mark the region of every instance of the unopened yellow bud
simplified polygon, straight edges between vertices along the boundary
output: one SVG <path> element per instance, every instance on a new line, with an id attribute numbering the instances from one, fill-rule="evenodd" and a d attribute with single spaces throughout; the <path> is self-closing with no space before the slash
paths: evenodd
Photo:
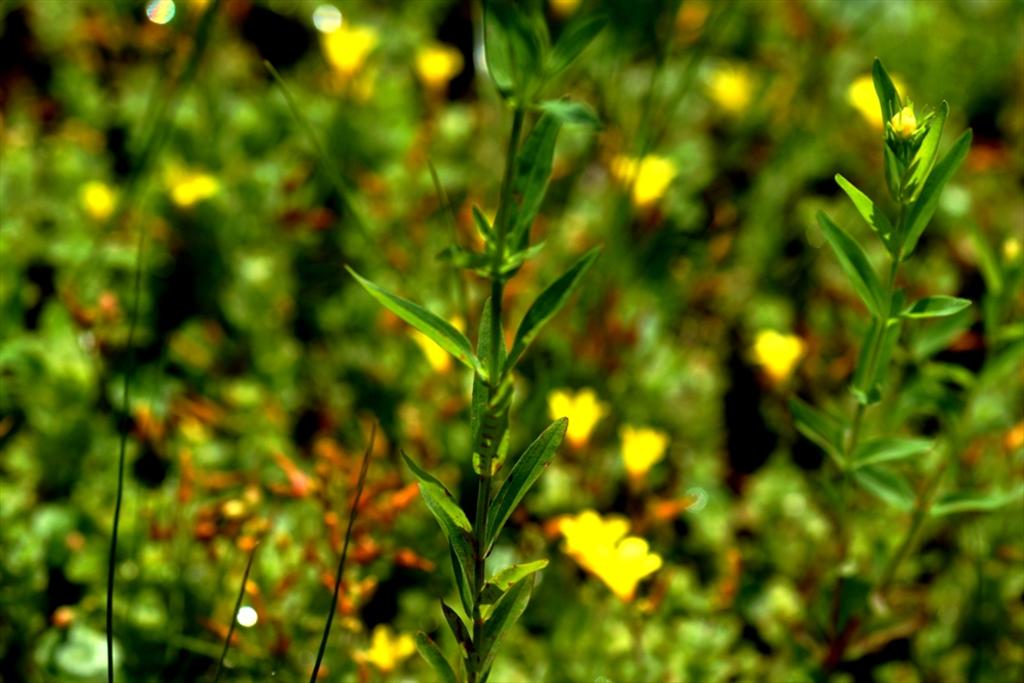
<path id="1" fill-rule="evenodd" d="M 896 135 L 905 139 L 910 137 L 916 132 L 918 125 L 912 104 L 908 104 L 890 119 L 890 126 Z"/>

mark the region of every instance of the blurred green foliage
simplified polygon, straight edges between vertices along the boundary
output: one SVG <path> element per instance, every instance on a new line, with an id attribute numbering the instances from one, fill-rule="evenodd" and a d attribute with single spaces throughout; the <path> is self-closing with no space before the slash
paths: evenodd
<path id="1" fill-rule="evenodd" d="M 1022 5 L 1009 0 L 934 2 L 552 2 L 543 11 L 553 36 L 598 8 L 610 16 L 608 28 L 557 81 L 558 90 L 595 107 L 601 130 L 565 129 L 533 237 L 547 246 L 506 289 L 506 311 L 517 321 L 542 287 L 590 246 L 605 245 L 588 285 L 524 355 L 517 375 L 515 453 L 549 422 L 549 401 L 572 409 L 568 441 L 496 543 L 493 566 L 549 556 L 527 612 L 507 637 L 491 681 L 1017 681 L 1024 675 L 1024 289 Z M 105 585 L 120 428 L 128 429 L 128 476 L 118 552 L 115 655 L 120 681 L 203 681 L 214 672 L 251 544 L 261 541 L 244 599 L 259 621 L 237 628 L 228 659 L 230 680 L 301 680 L 309 674 L 328 606 L 347 508 L 372 419 L 381 424 L 327 658 L 326 680 L 425 680 L 429 668 L 412 654 L 410 634 L 425 629 L 451 651 L 435 596 L 455 602 L 445 544 L 400 463 L 399 444 L 473 506 L 469 381 L 396 318 L 382 312 L 345 272 L 344 264 L 474 331 L 486 283 L 433 257 L 452 242 L 477 247 L 472 205 L 494 212 L 510 115 L 482 69 L 480 8 L 472 2 L 336 3 L 342 21 L 321 2 L 228 1 L 214 7 L 208 44 L 191 70 L 206 1 L 153 1 L 0 3 L 0 321 L 0 676 L 9 681 L 103 681 Z M 796 431 L 787 402 L 797 395 L 833 414 L 849 413 L 848 385 L 866 316 L 813 218 L 820 209 L 860 240 L 877 266 L 885 253 L 832 177 L 837 171 L 872 197 L 886 197 L 877 127 L 858 87 L 878 55 L 913 102 L 950 102 L 942 151 L 968 126 L 975 142 L 898 281 L 912 301 L 930 293 L 964 297 L 975 305 L 948 319 L 908 321 L 892 363 L 900 387 L 864 418 L 874 433 L 924 435 L 942 445 L 905 464 L 911 475 L 946 467 L 934 515 L 896 577 L 886 605 L 871 604 L 869 584 L 835 576 L 877 576 L 911 524 L 911 513 L 859 492 L 849 502 L 850 556 L 838 565 L 830 472 L 817 448 Z M 560 520 L 587 510 L 624 520 L 664 563 L 625 601 L 566 552 Z M 637 470 L 625 428 L 650 427 L 669 438 L 664 454 Z M 865 623 L 831 672 L 825 668 L 835 614 Z M 293 115 L 263 60 L 278 68 L 314 138 Z M 139 236 L 144 236 L 137 331 L 129 345 Z M 968 494 L 999 498 L 989 512 L 964 502 Z M 122 382 L 134 371 L 131 406 L 122 410 Z M 432 162 L 452 208 L 437 197 L 428 162 Z"/>

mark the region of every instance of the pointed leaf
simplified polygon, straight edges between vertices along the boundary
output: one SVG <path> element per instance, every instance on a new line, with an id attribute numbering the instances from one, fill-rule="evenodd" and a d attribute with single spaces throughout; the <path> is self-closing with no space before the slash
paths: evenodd
<path id="1" fill-rule="evenodd" d="M 539 477 L 545 468 L 549 465 L 564 437 L 568 426 L 568 419 L 564 417 L 557 420 L 544 430 L 515 463 L 492 502 L 483 548 L 485 555 L 508 519 L 528 490 Z"/>
<path id="2" fill-rule="evenodd" d="M 494 238 L 493 227 L 486 217 L 479 208 L 479 207 L 473 204 L 472 211 L 475 224 L 479 232 L 486 242 L 491 242 Z"/>
<path id="3" fill-rule="evenodd" d="M 574 21 L 566 27 L 554 45 L 547 62 L 546 74 L 550 77 L 556 75 L 570 66 L 571 64 L 594 39 L 601 31 L 607 22 L 607 17 L 599 12 Z"/>
<path id="4" fill-rule="evenodd" d="M 960 312 L 970 306 L 972 302 L 968 299 L 939 295 L 922 298 L 904 310 L 901 315 L 906 318 L 933 318 L 950 316 Z"/>
<path id="5" fill-rule="evenodd" d="M 890 236 L 892 232 L 892 225 L 884 213 L 877 208 L 872 200 L 841 175 L 837 173 L 835 180 L 849 197 L 860 214 L 868 224 L 881 238 L 888 248 Z"/>
<path id="6" fill-rule="evenodd" d="M 885 469 L 880 466 L 867 466 L 854 471 L 854 478 L 858 484 L 884 502 L 900 510 L 909 511 L 915 503 L 915 493 L 905 478 L 889 469 Z"/>
<path id="7" fill-rule="evenodd" d="M 482 253 L 473 251 L 457 245 L 451 245 L 437 254 L 438 260 L 450 263 L 455 266 L 462 268 L 475 270 L 485 268 L 490 265 L 492 260 L 489 255 Z"/>
<path id="8" fill-rule="evenodd" d="M 512 193 L 512 202 L 508 207 L 506 219 L 510 237 L 510 245 L 514 251 L 522 250 L 528 245 L 530 229 L 544 197 L 551 174 L 556 140 L 562 124 L 560 117 L 550 113 L 544 113 L 537 122 L 524 142 L 517 156 L 511 189 Z"/>
<path id="9" fill-rule="evenodd" d="M 471 637 L 465 623 L 459 615 L 441 599 L 441 605 L 442 611 L 447 623 L 457 642 L 468 651 L 468 647 L 471 642 Z"/>
<path id="10" fill-rule="evenodd" d="M 517 583 L 496 602 L 489 618 L 484 624 L 482 638 L 478 651 L 484 662 L 483 671 L 487 672 L 495 654 L 494 645 L 507 629 L 514 624 L 525 610 L 529 600 L 532 587 L 532 580 L 525 580 Z"/>
<path id="11" fill-rule="evenodd" d="M 880 105 L 883 123 L 887 123 L 892 117 L 902 109 L 902 102 L 899 94 L 892 80 L 880 60 L 876 58 L 873 63 L 872 73 L 874 86 Z"/>
<path id="12" fill-rule="evenodd" d="M 532 562 L 512 565 L 500 571 L 488 580 L 481 595 L 481 604 L 492 604 L 498 601 L 512 586 L 548 565 L 548 560 L 544 559 Z"/>
<path id="13" fill-rule="evenodd" d="M 933 167 L 943 129 L 949 110 L 947 102 L 943 101 L 938 109 L 928 123 L 928 128 L 908 169 L 908 176 L 905 183 L 905 192 L 908 199 L 915 197 L 918 190 L 920 190 Z"/>
<path id="14" fill-rule="evenodd" d="M 884 159 L 884 170 L 886 182 L 892 199 L 897 202 L 901 201 L 902 172 L 900 163 L 895 153 L 889 143 L 885 142 L 883 145 Z"/>
<path id="15" fill-rule="evenodd" d="M 844 428 L 841 422 L 832 416 L 818 410 L 801 400 L 794 397 L 790 402 L 790 409 L 793 414 L 797 428 L 803 435 L 826 451 L 836 462 L 842 470 L 846 467 L 842 458 L 843 447 L 842 443 Z"/>
<path id="16" fill-rule="evenodd" d="M 346 268 L 365 290 L 386 308 L 421 332 L 460 361 L 481 375 L 486 376 L 486 372 L 479 361 L 474 355 L 469 341 L 460 331 L 443 319 L 426 309 L 412 302 L 397 296 L 385 290 L 374 283 L 364 278 L 347 265 Z"/>
<path id="17" fill-rule="evenodd" d="M 876 439 L 862 443 L 856 448 L 853 457 L 853 467 L 858 468 L 880 463 L 898 460 L 926 453 L 932 449 L 934 444 L 930 439 L 886 437 Z"/>
<path id="18" fill-rule="evenodd" d="M 472 586 L 475 563 L 475 554 L 471 539 L 472 527 L 466 515 L 447 488 L 437 479 L 417 465 L 403 450 L 400 454 L 418 481 L 422 498 L 440 526 L 450 545 L 464 580 Z"/>
<path id="19" fill-rule="evenodd" d="M 538 107 L 541 111 L 552 115 L 559 119 L 563 124 L 582 124 L 596 128 L 600 127 L 600 121 L 595 112 L 586 104 L 565 99 L 559 100 L 547 100 L 540 103 Z"/>
<path id="20" fill-rule="evenodd" d="M 841 266 L 855 290 L 871 312 L 878 317 L 885 317 L 888 312 L 884 294 L 876 274 L 862 249 L 856 241 L 829 219 L 827 215 L 819 211 L 817 218 L 825 237 L 836 254 Z"/>
<path id="21" fill-rule="evenodd" d="M 975 512 L 990 512 L 1012 504 L 1024 504 L 1024 487 L 1019 487 L 1009 491 L 996 491 L 988 493 L 972 492 L 957 492 L 944 495 L 931 508 L 930 515 L 934 517 L 940 517 L 958 513 Z"/>
<path id="22" fill-rule="evenodd" d="M 453 546 L 449 543 L 449 551 L 455 582 L 461 605 L 467 614 L 472 614 L 472 607 L 473 603 L 472 592 L 472 588 L 465 573 L 463 572 L 461 562 L 456 554 Z"/>
<path id="23" fill-rule="evenodd" d="M 531 89 L 532 81 L 540 74 L 541 60 L 546 36 L 540 35 L 544 26 L 532 12 L 526 11 L 511 0 L 489 0 L 484 3 L 484 37 L 487 71 L 502 97 L 508 98 L 514 95 L 523 98 Z"/>
<path id="24" fill-rule="evenodd" d="M 578 285 L 583 275 L 597 257 L 601 247 L 595 247 L 582 256 L 570 269 L 545 289 L 532 304 L 518 328 L 514 342 L 505 365 L 506 372 L 513 368 L 528 346 L 537 335 L 543 325 L 547 323 L 563 306 L 572 292 Z"/>
<path id="25" fill-rule="evenodd" d="M 904 259 L 912 253 L 921 235 L 937 209 L 942 190 L 955 173 L 967 155 L 972 142 L 972 132 L 968 129 L 958 138 L 942 160 L 936 164 L 925 181 L 916 200 L 909 207 L 905 222 L 905 239 L 902 251 Z"/>
<path id="26" fill-rule="evenodd" d="M 415 640 L 417 648 L 420 654 L 430 665 L 438 677 L 440 683 L 457 683 L 457 678 L 453 669 L 441 651 L 437 644 L 424 633 L 419 631 L 416 636 Z"/>

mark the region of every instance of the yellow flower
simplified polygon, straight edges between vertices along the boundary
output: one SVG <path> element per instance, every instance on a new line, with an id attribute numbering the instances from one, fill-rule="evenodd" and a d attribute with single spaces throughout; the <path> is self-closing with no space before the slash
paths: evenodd
<path id="1" fill-rule="evenodd" d="M 907 104 L 903 109 L 895 114 L 891 119 L 889 123 L 895 134 L 905 139 L 911 137 L 916 131 L 918 126 L 917 121 L 912 104 Z"/>
<path id="2" fill-rule="evenodd" d="M 322 35 L 322 45 L 328 62 L 338 75 L 348 78 L 356 74 L 362 67 L 368 55 L 377 45 L 379 38 L 376 30 L 366 26 L 351 26 L 344 22 L 338 29 Z"/>
<path id="3" fill-rule="evenodd" d="M 587 442 L 597 422 L 607 414 L 607 406 L 598 399 L 596 392 L 588 387 L 574 394 L 566 390 L 553 390 L 548 397 L 549 411 L 552 419 L 558 419 L 564 416 L 569 418 L 567 433 L 567 438 L 571 445 L 578 448 Z"/>
<path id="4" fill-rule="evenodd" d="M 449 45 L 441 44 L 435 44 L 419 49 L 416 55 L 415 68 L 418 78 L 428 90 L 437 91 L 446 87 L 449 81 L 461 72 L 463 68 L 463 59 L 461 53 L 455 48 Z"/>
<path id="5" fill-rule="evenodd" d="M 575 13 L 581 3 L 581 0 L 549 0 L 549 4 L 552 12 L 557 18 L 563 19 Z"/>
<path id="6" fill-rule="evenodd" d="M 1002 245 L 1002 253 L 1005 261 L 1009 263 L 1016 261 L 1021 254 L 1022 249 L 1021 240 L 1011 237 L 1005 240 Z"/>
<path id="7" fill-rule="evenodd" d="M 413 339 L 423 352 L 432 368 L 437 372 L 445 372 L 451 368 L 452 364 L 452 360 L 451 355 L 423 333 L 413 329 L 412 334 Z M 460 331 L 465 331 L 465 324 L 461 317 L 455 316 L 448 321 Z"/>
<path id="8" fill-rule="evenodd" d="M 714 70 L 709 85 L 709 94 L 711 98 L 720 108 L 733 115 L 743 112 L 749 105 L 752 95 L 752 80 L 748 70 L 744 67 L 739 65 L 725 65 Z"/>
<path id="9" fill-rule="evenodd" d="M 754 359 L 774 381 L 781 382 L 789 376 L 797 363 L 804 354 L 804 343 L 800 338 L 794 335 L 781 334 L 773 330 L 765 330 L 758 333 L 755 340 L 753 351 Z"/>
<path id="10" fill-rule="evenodd" d="M 354 653 L 354 659 L 358 662 L 371 664 L 382 672 L 387 673 L 392 671 L 415 651 L 415 643 L 412 637 L 407 634 L 392 635 L 391 629 L 385 625 L 379 625 L 374 628 L 371 639 L 371 647 L 365 650 L 359 650 Z"/>
<path id="11" fill-rule="evenodd" d="M 647 207 L 661 199 L 678 172 L 675 163 L 664 157 L 648 155 L 638 161 L 634 158 L 618 154 L 612 161 L 610 169 L 613 177 L 624 186 L 632 186 L 632 200 L 637 207 Z"/>
<path id="12" fill-rule="evenodd" d="M 620 435 L 622 442 L 622 455 L 628 475 L 635 480 L 642 479 L 653 466 L 663 458 L 669 442 L 668 437 L 665 433 L 648 427 L 637 428 L 625 424 L 620 431 Z"/>
<path id="13" fill-rule="evenodd" d="M 89 181 L 82 186 L 80 192 L 80 201 L 87 214 L 95 220 L 102 221 L 108 218 L 112 213 L 116 204 L 116 196 L 109 186 L 102 182 L 96 181 Z"/>
<path id="14" fill-rule="evenodd" d="M 168 174 L 171 187 L 171 199 L 177 205 L 184 208 L 188 208 L 215 195 L 219 191 L 220 185 L 217 179 L 213 176 L 204 172 L 173 170 Z"/>
<path id="15" fill-rule="evenodd" d="M 847 92 L 848 99 L 851 105 L 858 110 L 869 124 L 873 127 L 880 130 L 884 127 L 879 105 L 871 74 L 864 74 L 854 80 Z M 904 89 L 902 82 L 893 77 L 893 82 L 898 92 L 902 93 Z"/>
<path id="16" fill-rule="evenodd" d="M 564 550 L 586 570 L 599 578 L 623 601 L 631 601 L 640 580 L 658 570 L 662 565 L 662 557 L 650 552 L 648 543 L 643 538 L 628 535 L 628 521 L 618 517 L 603 519 L 593 510 L 587 510 L 575 517 L 567 516 L 560 521 L 559 529 L 565 539 Z"/>

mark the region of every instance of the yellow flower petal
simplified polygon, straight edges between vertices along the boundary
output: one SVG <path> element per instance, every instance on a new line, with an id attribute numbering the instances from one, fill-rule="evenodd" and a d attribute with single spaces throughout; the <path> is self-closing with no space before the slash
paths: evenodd
<path id="1" fill-rule="evenodd" d="M 748 70 L 744 66 L 734 65 L 726 65 L 718 68 L 713 71 L 709 85 L 709 96 L 720 108 L 733 115 L 741 113 L 747 109 L 752 97 L 752 80 Z"/>
<path id="2" fill-rule="evenodd" d="M 336 30 L 322 35 L 322 46 L 328 62 L 338 75 L 348 78 L 357 73 L 363 66 L 369 53 L 376 47 L 379 39 L 376 29 L 366 26 L 351 25 L 346 22 Z"/>
<path id="3" fill-rule="evenodd" d="M 385 625 L 379 625 L 374 628 L 371 638 L 371 646 L 364 650 L 357 650 L 354 654 L 355 661 L 371 664 L 382 672 L 387 673 L 392 671 L 415 651 L 415 644 L 413 638 L 407 634 L 392 635 L 391 629 Z"/>
<path id="4" fill-rule="evenodd" d="M 628 522 L 620 517 L 601 518 L 594 510 L 587 510 L 574 517 L 569 516 L 562 519 L 558 527 L 565 539 L 564 550 L 579 563 L 581 567 L 601 580 L 622 600 L 629 601 L 633 599 L 637 585 L 642 579 L 658 570 L 663 564 L 661 556 L 650 552 L 647 541 L 637 536 L 628 536 Z"/>
<path id="5" fill-rule="evenodd" d="M 449 81 L 461 72 L 463 68 L 463 56 L 455 47 L 443 44 L 436 44 L 418 50 L 415 62 L 415 68 L 418 78 L 428 90 L 438 91 L 446 87 Z"/>
<path id="6" fill-rule="evenodd" d="M 180 174 L 173 174 L 176 179 L 172 181 L 171 198 L 174 203 L 183 208 L 188 208 L 215 195 L 219 191 L 220 183 L 213 175 L 201 172 L 185 172 Z"/>
<path id="7" fill-rule="evenodd" d="M 804 353 L 804 343 L 799 337 L 792 335 L 785 335 L 772 330 L 764 330 L 757 334 L 753 349 L 754 359 L 775 382 L 780 382 L 788 378 L 797 363 L 802 357 Z"/>
<path id="8" fill-rule="evenodd" d="M 104 183 L 96 181 L 91 181 L 84 184 L 80 191 L 80 200 L 84 209 L 89 216 L 98 221 L 106 220 L 112 213 L 116 204 L 116 196 L 109 186 Z"/>
<path id="9" fill-rule="evenodd" d="M 874 86 L 872 75 L 864 74 L 855 79 L 848 89 L 847 94 L 848 100 L 853 107 L 857 109 L 871 126 L 879 130 L 883 129 L 883 124 L 880 107 Z M 902 82 L 893 77 L 893 82 L 898 92 L 902 94 L 904 90 Z"/>
<path id="10" fill-rule="evenodd" d="M 890 125 L 895 134 L 903 138 L 909 138 L 916 132 L 918 125 L 912 103 L 905 106 L 890 119 Z"/>
<path id="11" fill-rule="evenodd" d="M 619 155 L 613 158 L 610 169 L 612 176 L 623 186 L 632 187 L 632 200 L 637 207 L 648 207 L 661 199 L 678 172 L 676 165 L 669 159 L 654 155 L 648 155 L 639 160 L 623 155 Z"/>
<path id="12" fill-rule="evenodd" d="M 668 445 L 668 436 L 664 433 L 651 428 L 637 428 L 627 425 L 622 427 L 620 435 L 622 442 L 622 455 L 626 470 L 631 478 L 639 479 L 646 475 L 651 467 L 663 458 Z"/>
<path id="13" fill-rule="evenodd" d="M 548 398 L 549 412 L 553 420 L 568 416 L 567 438 L 574 447 L 580 447 L 588 441 L 595 426 L 608 412 L 607 405 L 600 401 L 593 389 L 585 388 L 574 394 L 566 390 L 558 390 L 552 391 Z"/>

